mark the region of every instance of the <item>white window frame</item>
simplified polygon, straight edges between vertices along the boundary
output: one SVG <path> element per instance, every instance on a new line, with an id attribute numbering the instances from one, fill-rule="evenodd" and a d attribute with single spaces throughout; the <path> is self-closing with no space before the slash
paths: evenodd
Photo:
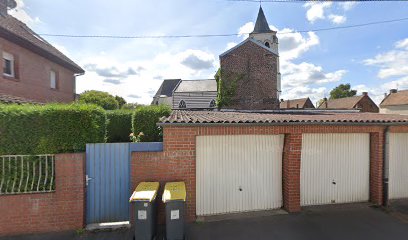
<path id="1" fill-rule="evenodd" d="M 53 70 L 50 70 L 50 88 L 53 89 L 57 89 L 57 80 L 58 82 L 57 72 Z"/>
<path id="2" fill-rule="evenodd" d="M 5 76 L 14 78 L 15 76 L 15 60 L 13 55 L 7 52 L 3 52 L 2 57 L 3 55 L 3 64 L 4 64 L 4 60 L 7 60 L 11 62 L 10 66 L 11 68 L 11 74 L 5 73 L 4 70 L 4 65 L 3 67 L 3 75 Z"/>

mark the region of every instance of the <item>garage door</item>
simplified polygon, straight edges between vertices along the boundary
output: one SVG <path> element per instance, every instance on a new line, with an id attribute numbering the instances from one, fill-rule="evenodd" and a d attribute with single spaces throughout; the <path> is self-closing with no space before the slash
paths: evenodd
<path id="1" fill-rule="evenodd" d="M 314 205 L 319 205 L 337 203 L 360 202 L 369 201 L 369 145 L 370 143 L 369 134 L 303 134 L 301 158 L 301 206 Z"/>
<path id="2" fill-rule="evenodd" d="M 226 213 L 240 212 L 262 210 L 280 208 L 282 205 L 282 159 L 283 143 L 284 139 L 283 135 L 242 135 L 238 136 L 197 136 L 197 159 L 196 207 L 197 215 L 210 215 Z"/>
<path id="3" fill-rule="evenodd" d="M 408 198 L 408 134 L 404 133 L 391 133 L 390 135 L 389 150 L 390 148 L 389 155 L 389 199 Z"/>

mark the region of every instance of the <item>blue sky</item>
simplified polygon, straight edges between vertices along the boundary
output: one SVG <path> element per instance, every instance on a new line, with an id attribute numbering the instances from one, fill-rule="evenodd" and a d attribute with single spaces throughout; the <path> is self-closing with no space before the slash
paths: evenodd
<path id="1" fill-rule="evenodd" d="M 77 92 L 94 89 L 108 92 L 125 97 L 128 101 L 148 104 L 163 80 L 167 78 L 197 79 L 212 78 L 219 65 L 218 55 L 246 38 L 245 33 L 251 32 L 260 4 L 248 2 L 234 2 L 223 0 L 152 0 L 148 1 L 134 0 L 117 0 L 113 1 L 99 0 L 18 0 L 18 8 L 11 13 L 29 25 L 37 33 L 85 35 L 184 35 L 242 33 L 242 35 L 229 37 L 161 39 L 100 39 L 78 38 L 44 37 L 86 70 L 85 75 L 77 79 Z M 360 92 L 367 90 L 377 103 L 382 100 L 384 94 L 391 88 L 408 89 L 408 21 L 404 21 L 356 28 L 300 33 L 295 31 L 342 26 L 408 17 L 408 2 L 324 3 L 263 3 L 264 11 L 270 25 L 279 31 L 282 80 L 282 99 L 309 97 L 315 102 L 324 96 L 328 96 L 331 89 L 341 83 L 349 83 Z"/>

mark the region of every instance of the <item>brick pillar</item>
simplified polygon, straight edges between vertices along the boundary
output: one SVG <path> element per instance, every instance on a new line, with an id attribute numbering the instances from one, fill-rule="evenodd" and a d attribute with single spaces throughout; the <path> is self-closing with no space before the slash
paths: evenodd
<path id="1" fill-rule="evenodd" d="M 375 204 L 380 205 L 383 203 L 383 167 L 384 153 L 383 149 L 385 137 L 383 132 L 370 133 L 370 201 Z"/>
<path id="2" fill-rule="evenodd" d="M 284 208 L 289 212 L 298 212 L 301 210 L 300 203 L 300 168 L 301 158 L 302 138 L 302 134 L 286 134 L 285 137 L 284 147 L 283 162 L 283 202 Z"/>

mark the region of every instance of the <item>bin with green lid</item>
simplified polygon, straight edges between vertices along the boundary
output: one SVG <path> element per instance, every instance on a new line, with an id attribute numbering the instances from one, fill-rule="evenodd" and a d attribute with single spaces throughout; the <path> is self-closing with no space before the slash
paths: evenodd
<path id="1" fill-rule="evenodd" d="M 166 183 L 162 199 L 165 204 L 166 220 L 166 234 L 167 240 L 180 240 L 184 239 L 185 233 L 184 219 L 185 211 L 186 191 L 185 182 L 170 182 Z"/>
<path id="2" fill-rule="evenodd" d="M 136 188 L 129 200 L 134 206 L 134 220 L 135 238 L 133 239 L 140 240 L 151 240 L 156 234 L 156 218 L 157 214 L 156 199 L 159 188 L 159 182 L 141 182 Z"/>

